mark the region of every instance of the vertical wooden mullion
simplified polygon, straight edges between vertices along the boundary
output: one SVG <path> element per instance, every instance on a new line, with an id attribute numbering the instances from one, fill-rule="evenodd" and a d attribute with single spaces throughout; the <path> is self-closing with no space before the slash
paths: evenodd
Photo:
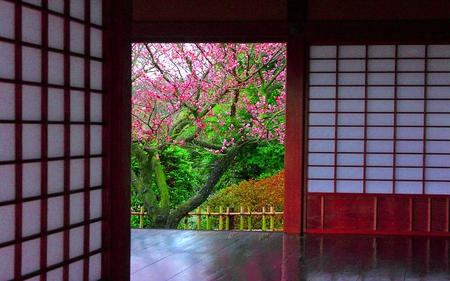
<path id="1" fill-rule="evenodd" d="M 15 191 L 16 195 L 15 214 L 15 241 L 22 239 L 22 225 L 23 203 L 22 199 L 23 195 L 22 186 L 23 186 L 22 147 L 22 82 L 22 23 L 21 25 L 22 17 L 22 5 L 14 1 L 15 5 L 15 59 L 14 61 L 15 65 L 15 75 L 14 80 L 20 82 L 15 84 L 15 150 Z M 22 257 L 22 246 L 19 242 L 15 244 L 14 259 L 14 273 L 15 279 L 19 279 L 21 277 Z"/>
<path id="2" fill-rule="evenodd" d="M 48 190 L 48 0 L 42 0 L 42 21 L 41 25 L 42 39 L 42 45 L 44 46 L 42 50 L 42 75 L 41 98 L 41 117 L 42 121 L 41 128 L 41 156 L 43 160 L 41 164 L 41 197 L 42 195 L 41 204 L 41 232 L 45 234 L 47 230 L 48 198 L 47 200 Z M 41 239 L 40 256 L 40 268 L 43 269 L 47 267 L 47 236 L 43 236 Z M 41 281 L 47 281 L 47 274 L 42 274 L 40 278 Z"/>
<path id="3" fill-rule="evenodd" d="M 64 73 L 64 219 L 64 226 L 65 228 L 63 236 L 63 258 L 65 263 L 63 267 L 63 280 L 69 280 L 69 264 L 66 262 L 69 260 L 70 240 L 69 242 L 70 236 L 69 230 L 70 224 L 70 83 L 71 85 L 70 76 L 70 0 L 65 0 L 64 3 Z"/>

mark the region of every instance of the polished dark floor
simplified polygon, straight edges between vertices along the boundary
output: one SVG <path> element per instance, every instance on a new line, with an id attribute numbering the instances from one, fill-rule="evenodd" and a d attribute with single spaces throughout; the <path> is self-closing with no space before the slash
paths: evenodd
<path id="1" fill-rule="evenodd" d="M 450 280 L 449 250 L 450 238 L 436 237 L 375 236 L 359 235 L 330 235 L 308 234 L 303 236 L 279 233 L 262 232 L 200 231 L 131 229 L 131 280 L 147 280 L 154 281 L 165 280 L 194 281 L 209 280 L 254 280 L 258 281 L 271 280 L 293 281 L 298 280 L 430 280 Z"/>

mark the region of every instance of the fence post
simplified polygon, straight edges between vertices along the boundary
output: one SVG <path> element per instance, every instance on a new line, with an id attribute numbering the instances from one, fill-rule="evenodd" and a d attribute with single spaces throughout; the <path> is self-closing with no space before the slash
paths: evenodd
<path id="1" fill-rule="evenodd" d="M 242 205 L 240 208 L 240 230 L 243 231 L 244 229 L 244 208 Z"/>
<path id="2" fill-rule="evenodd" d="M 274 227 L 274 208 L 272 205 L 270 208 L 270 228 L 273 232 L 275 230 Z"/>
<path id="3" fill-rule="evenodd" d="M 207 224 L 206 226 L 207 230 L 211 230 L 211 221 L 210 210 L 210 206 L 207 206 Z"/>
<path id="4" fill-rule="evenodd" d="M 230 215 L 229 217 L 230 211 L 230 207 L 227 207 L 227 214 L 225 220 L 225 230 L 229 230 L 230 224 Z"/>
<path id="5" fill-rule="evenodd" d="M 139 215 L 140 219 L 139 228 L 143 228 L 144 226 L 144 208 L 142 205 L 140 209 L 140 213 Z"/>
<path id="6" fill-rule="evenodd" d="M 266 231 L 267 228 L 266 223 L 266 218 L 265 207 L 262 207 L 262 231 Z"/>
<path id="7" fill-rule="evenodd" d="M 198 214 L 197 229 L 198 230 L 202 229 L 201 228 L 201 206 L 199 206 L 198 208 L 198 212 L 197 210 Z"/>
<path id="8" fill-rule="evenodd" d="M 234 215 L 230 213 L 234 213 L 234 207 L 229 207 L 229 211 L 228 215 L 229 219 L 229 226 L 228 230 L 233 230 L 235 229 L 234 216 Z"/>
<path id="9" fill-rule="evenodd" d="M 249 214 L 248 219 L 248 230 L 250 231 L 252 230 L 252 226 L 251 213 L 250 207 L 248 207 L 248 216 Z"/>
<path id="10" fill-rule="evenodd" d="M 223 217 L 222 212 L 223 214 L 223 208 L 221 205 L 219 208 L 219 230 L 223 230 Z"/>

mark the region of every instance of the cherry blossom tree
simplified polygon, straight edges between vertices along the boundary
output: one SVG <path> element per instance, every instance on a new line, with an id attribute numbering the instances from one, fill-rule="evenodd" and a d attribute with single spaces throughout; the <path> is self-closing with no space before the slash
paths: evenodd
<path id="1" fill-rule="evenodd" d="M 152 227 L 175 228 L 184 215 L 204 202 L 208 197 L 221 177 L 227 170 L 245 146 L 252 143 L 265 142 L 284 143 L 285 79 L 286 49 L 284 44 L 276 43 L 252 44 L 219 43 L 215 44 L 167 44 L 140 43 L 132 45 L 132 79 L 133 85 L 132 108 L 133 119 L 132 128 L 133 152 L 140 165 L 139 174 L 132 172 L 133 184 L 143 201 L 146 209 L 151 213 L 150 219 Z M 169 199 L 167 184 L 159 156 L 163 151 L 174 146 L 189 150 L 199 149 L 213 156 L 213 164 L 208 163 L 208 167 L 200 167 L 208 170 L 203 183 L 195 188 L 196 194 L 180 205 L 171 209 Z M 148 187 L 152 181 L 156 182 L 157 192 Z"/>

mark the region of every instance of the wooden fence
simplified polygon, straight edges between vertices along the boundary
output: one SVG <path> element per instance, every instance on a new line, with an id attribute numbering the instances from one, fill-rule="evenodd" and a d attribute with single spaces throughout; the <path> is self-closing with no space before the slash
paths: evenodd
<path id="1" fill-rule="evenodd" d="M 196 229 L 201 230 L 203 225 L 205 230 L 212 230 L 212 218 L 217 217 L 218 219 L 218 227 L 214 230 L 229 230 L 238 229 L 242 231 L 246 230 L 253 231 L 257 230 L 268 231 L 283 231 L 283 229 L 275 229 L 275 216 L 283 216 L 284 212 L 275 212 L 273 206 L 270 207 L 268 211 L 263 206 L 261 212 L 252 212 L 248 207 L 245 213 L 244 207 L 240 207 L 240 212 L 235 212 L 233 207 L 224 208 L 220 206 L 219 212 L 211 212 L 210 206 L 207 206 L 206 211 L 202 213 L 202 208 L 198 207 L 196 212 L 189 212 L 184 218 L 184 224 L 183 222 L 184 229 L 188 229 L 189 216 L 197 217 L 197 225 Z M 147 215 L 142 206 L 139 212 L 131 212 L 131 216 L 136 215 L 140 216 L 139 228 L 143 228 L 144 224 L 144 216 Z M 254 229 L 252 226 L 252 217 L 261 216 L 261 229 Z M 235 221 L 236 216 L 238 218 L 239 226 L 240 227 L 236 228 Z M 202 223 L 205 219 L 206 225 Z"/>

